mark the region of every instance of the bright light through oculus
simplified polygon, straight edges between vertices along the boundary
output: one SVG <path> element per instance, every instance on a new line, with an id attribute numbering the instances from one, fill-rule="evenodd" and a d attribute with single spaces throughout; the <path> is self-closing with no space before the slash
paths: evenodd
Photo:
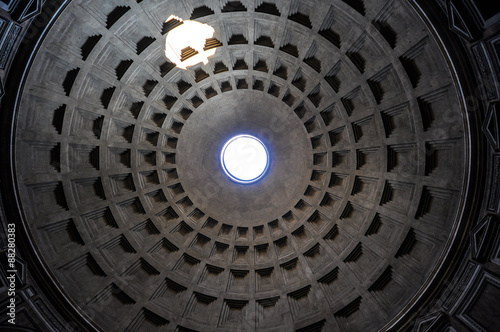
<path id="1" fill-rule="evenodd" d="M 221 163 L 225 173 L 234 181 L 240 183 L 252 183 L 257 181 L 265 175 L 269 165 L 269 154 L 263 143 L 255 137 L 248 135 L 239 135 L 230 139 L 224 146 L 221 153 Z"/>
<path id="2" fill-rule="evenodd" d="M 216 49 L 204 50 L 206 40 L 213 37 L 215 30 L 211 26 L 196 21 L 186 20 L 185 21 L 178 17 L 172 15 L 167 19 L 166 23 L 177 27 L 169 31 L 166 38 L 165 55 L 170 61 L 176 64 L 178 68 L 185 69 L 198 63 L 202 62 L 207 65 L 209 57 L 215 55 Z"/>

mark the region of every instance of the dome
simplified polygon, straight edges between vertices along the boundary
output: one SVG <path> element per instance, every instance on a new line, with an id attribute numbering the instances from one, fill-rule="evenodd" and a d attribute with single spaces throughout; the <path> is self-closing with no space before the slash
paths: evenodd
<path id="1" fill-rule="evenodd" d="M 487 216 L 481 210 L 480 190 L 498 191 L 498 183 L 487 187 L 478 161 L 489 156 L 479 129 L 481 112 L 471 112 L 472 103 L 467 94 L 474 76 L 466 65 L 459 69 L 462 53 L 452 54 L 455 46 L 435 23 L 436 8 L 423 8 L 414 1 L 325 0 L 321 1 L 149 1 L 96 0 L 64 2 L 54 13 L 46 29 L 32 32 L 39 35 L 21 73 L 17 93 L 6 106 L 12 110 L 9 153 L 11 191 L 17 207 L 6 215 L 18 219 L 25 255 L 34 261 L 54 307 L 66 305 L 85 330 L 126 331 L 362 331 L 415 329 L 435 306 L 453 314 L 450 290 L 465 282 L 456 268 L 478 274 L 480 264 L 492 281 L 490 294 L 500 294 L 498 258 L 482 252 L 495 249 L 497 203 Z M 176 28 L 209 27 L 189 43 L 189 31 Z M 497 106 L 487 106 L 493 120 L 483 127 L 492 136 Z M 485 330 L 494 325 L 486 318 L 470 314 Z M 452 326 L 450 321 L 438 315 L 432 326 Z M 467 246 L 470 237 L 479 243 L 472 252 Z M 489 31 L 498 34 L 494 17 Z M 174 46 L 173 36 L 185 44 Z M 452 4 L 448 13 L 459 13 Z M 488 298 L 477 295 L 477 304 Z"/>

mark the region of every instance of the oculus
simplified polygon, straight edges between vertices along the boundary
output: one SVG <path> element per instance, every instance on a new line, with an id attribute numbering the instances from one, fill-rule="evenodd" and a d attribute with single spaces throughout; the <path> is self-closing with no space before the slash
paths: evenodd
<path id="1" fill-rule="evenodd" d="M 226 175 L 232 180 L 238 183 L 247 184 L 254 183 L 261 179 L 265 174 L 269 166 L 269 152 L 263 143 L 257 138 L 253 136 L 244 134 L 233 137 L 226 142 L 222 149 L 220 157 L 221 165 Z"/>

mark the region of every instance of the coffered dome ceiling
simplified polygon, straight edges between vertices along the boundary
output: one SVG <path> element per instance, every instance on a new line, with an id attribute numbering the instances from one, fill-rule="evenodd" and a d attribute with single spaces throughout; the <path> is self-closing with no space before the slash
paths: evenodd
<path id="1" fill-rule="evenodd" d="M 15 165 L 19 198 L 37 250 L 62 291 L 102 330 L 125 330 L 228 331 L 237 329 L 271 331 L 366 331 L 386 328 L 415 300 L 433 277 L 448 251 L 460 219 L 468 167 L 467 126 L 456 85 L 439 45 L 411 5 L 404 1 L 244 1 L 84 0 L 70 2 L 48 33 L 35 58 L 23 90 L 16 123 Z M 229 138 L 242 133 L 254 135 L 265 143 L 272 159 L 267 175 L 256 184 L 242 185 L 231 181 L 220 168 L 220 149 Z M 165 38 L 172 25 L 163 23 L 171 15 L 208 24 L 216 30 L 206 47 L 217 49 L 208 62 L 179 70 L 165 56 Z"/>

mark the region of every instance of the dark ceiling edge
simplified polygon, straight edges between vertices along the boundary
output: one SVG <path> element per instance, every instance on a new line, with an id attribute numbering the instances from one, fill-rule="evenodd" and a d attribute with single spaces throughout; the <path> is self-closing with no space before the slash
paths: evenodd
<path id="1" fill-rule="evenodd" d="M 481 211 L 481 203 L 485 194 L 485 186 L 487 163 L 487 150 L 486 140 L 481 130 L 482 122 L 482 112 L 478 110 L 469 110 L 465 104 L 467 96 L 474 96 L 474 89 L 477 85 L 477 80 L 471 59 L 462 40 L 449 29 L 447 16 L 435 2 L 423 0 L 407 0 L 429 28 L 453 71 L 453 78 L 462 103 L 462 111 L 464 115 L 464 127 L 468 129 L 466 147 L 467 160 L 463 164 L 468 167 L 466 177 L 469 186 L 464 185 L 462 195 L 461 220 L 455 220 L 453 239 L 447 245 L 434 271 L 417 293 L 404 309 L 382 328 L 381 331 L 397 331 L 410 329 L 418 317 L 422 316 L 429 308 L 433 300 L 438 298 L 447 286 L 443 281 L 452 279 L 466 257 L 469 247 L 470 231 L 477 222 Z"/>
<path id="2" fill-rule="evenodd" d="M 2 111 L 0 117 L 0 156 L 8 156 L 8 158 L 1 158 L 0 165 L 2 171 L 0 175 L 1 187 L 2 209 L 7 220 L 16 224 L 16 249 L 20 256 L 28 263 L 30 274 L 53 306 L 57 309 L 58 313 L 66 320 L 67 328 L 83 328 L 87 331 L 101 331 L 65 293 L 64 289 L 60 288 L 55 278 L 46 267 L 45 262 L 38 252 L 22 215 L 15 186 L 15 167 L 12 160 L 15 153 L 13 141 L 16 135 L 14 125 L 16 115 L 26 78 L 35 56 L 40 46 L 53 24 L 72 0 L 48 0 L 43 6 L 38 20 L 34 19 L 28 28 L 18 48 L 13 56 L 13 60 L 8 75 L 4 81 L 10 83 L 5 86 L 5 94 L 1 100 Z"/>

